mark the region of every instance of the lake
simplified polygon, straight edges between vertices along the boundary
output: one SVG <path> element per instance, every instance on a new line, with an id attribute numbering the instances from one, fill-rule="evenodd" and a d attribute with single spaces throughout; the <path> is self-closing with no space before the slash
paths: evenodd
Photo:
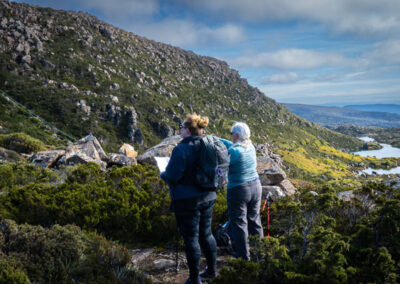
<path id="1" fill-rule="evenodd" d="M 352 153 L 358 155 L 365 157 L 372 157 L 381 158 L 392 157 L 399 158 L 400 156 L 400 148 L 393 147 L 389 144 L 379 143 L 383 148 L 378 150 L 365 150 Z M 396 174 L 400 174 L 400 167 L 396 167 L 388 170 L 368 168 L 362 171 L 360 171 L 360 174 L 365 173 L 371 175 L 373 171 L 377 174 L 381 175 Z M 372 138 L 368 137 L 359 137 L 359 139 L 365 142 L 371 142 L 376 141 Z"/>

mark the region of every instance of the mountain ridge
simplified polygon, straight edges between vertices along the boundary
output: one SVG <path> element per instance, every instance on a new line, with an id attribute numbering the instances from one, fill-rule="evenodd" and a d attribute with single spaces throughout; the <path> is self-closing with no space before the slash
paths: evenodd
<path id="1" fill-rule="evenodd" d="M 301 117 L 318 124 L 329 127 L 336 127 L 341 125 L 350 124 L 361 126 L 371 126 L 387 128 L 396 127 L 400 127 L 400 115 L 384 112 L 379 112 L 361 111 L 348 108 L 319 106 L 300 104 L 287 104 L 283 104 L 290 110 Z"/>

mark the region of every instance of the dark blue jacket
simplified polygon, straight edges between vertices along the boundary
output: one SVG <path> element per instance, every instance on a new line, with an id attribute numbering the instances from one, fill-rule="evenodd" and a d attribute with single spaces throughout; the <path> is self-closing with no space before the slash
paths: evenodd
<path id="1" fill-rule="evenodd" d="M 183 139 L 173 150 L 168 164 L 165 171 L 160 174 L 160 177 L 170 185 L 170 195 L 172 200 L 193 199 L 198 199 L 202 201 L 210 201 L 216 199 L 216 192 L 208 192 L 202 191 L 193 185 L 195 170 L 195 164 L 199 158 L 199 154 L 200 137 L 196 136 L 190 136 Z"/>

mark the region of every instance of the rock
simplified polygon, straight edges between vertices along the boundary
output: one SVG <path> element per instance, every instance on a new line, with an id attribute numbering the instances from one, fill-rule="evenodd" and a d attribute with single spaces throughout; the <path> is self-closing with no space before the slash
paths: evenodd
<path id="1" fill-rule="evenodd" d="M 290 196 L 296 193 L 297 190 L 291 182 L 287 179 L 285 179 L 278 185 L 283 191 L 285 195 L 289 195 Z"/>
<path id="2" fill-rule="evenodd" d="M 154 269 L 166 269 L 170 267 L 174 267 L 175 266 L 175 262 L 174 260 L 166 259 L 158 259 L 153 262 Z"/>
<path id="3" fill-rule="evenodd" d="M 55 150 L 51 151 L 43 151 L 35 153 L 28 159 L 30 162 L 42 168 L 49 168 L 55 166 L 59 158 L 63 156 L 65 154 L 65 150 Z"/>
<path id="4" fill-rule="evenodd" d="M 43 51 L 43 44 L 40 39 L 36 39 L 35 45 L 36 49 L 40 52 Z"/>
<path id="5" fill-rule="evenodd" d="M 114 83 L 110 86 L 110 90 L 114 90 L 112 91 L 119 90 L 120 89 L 120 85 L 118 83 Z"/>
<path id="6" fill-rule="evenodd" d="M 24 45 L 20 43 L 19 43 L 16 48 L 15 50 L 18 52 L 23 52 L 24 50 Z"/>
<path id="7" fill-rule="evenodd" d="M 8 155 L 5 149 L 0 147 L 0 161 L 6 161 L 8 159 Z"/>
<path id="8" fill-rule="evenodd" d="M 259 175 L 260 179 L 262 185 L 277 185 L 283 181 L 286 177 L 285 173 L 271 158 L 267 157 L 258 157 L 257 160 L 257 171 Z"/>
<path id="9" fill-rule="evenodd" d="M 138 121 L 138 116 L 134 108 L 135 107 L 130 107 L 128 111 L 126 112 L 127 128 L 129 141 L 132 143 L 143 144 L 143 140 L 141 131 L 138 132 L 140 133 L 135 133 L 139 130 L 137 125 Z"/>
<path id="10" fill-rule="evenodd" d="M 97 139 L 91 134 L 76 142 L 72 145 L 67 148 L 64 156 L 60 159 L 58 163 L 69 165 L 72 165 L 78 163 L 83 163 L 94 162 L 100 165 L 103 170 L 105 170 L 107 163 L 103 161 L 108 161 L 108 158 Z"/>
<path id="11" fill-rule="evenodd" d="M 387 186 L 391 186 L 396 189 L 400 189 L 400 178 L 392 178 L 394 179 L 390 179 L 385 182 L 386 187 Z"/>
<path id="12" fill-rule="evenodd" d="M 262 186 L 262 198 L 264 199 L 267 195 L 269 193 L 271 194 L 273 198 L 281 198 L 286 196 L 282 190 L 281 187 L 277 186 Z"/>
<path id="13" fill-rule="evenodd" d="M 61 159 L 63 164 L 65 159 L 65 165 L 85 164 L 91 162 L 93 162 L 99 164 L 102 170 L 105 170 L 107 166 L 107 163 L 104 162 L 99 160 L 94 159 L 91 157 L 90 157 L 83 153 L 78 153 L 74 152 L 72 153 L 67 155 L 67 154 L 60 159 L 61 162 Z"/>
<path id="14" fill-rule="evenodd" d="M 141 131 L 139 128 L 135 131 L 135 135 L 134 139 L 137 144 L 142 145 L 143 143 L 143 136 Z"/>
<path id="15" fill-rule="evenodd" d="M 165 124 L 161 124 L 159 130 L 159 132 L 163 138 L 169 137 L 173 135 L 174 135 L 174 129 L 171 127 Z"/>
<path id="16" fill-rule="evenodd" d="M 114 37 L 113 37 L 111 29 L 107 27 L 103 26 L 99 26 L 99 30 L 101 34 L 108 38 L 110 40 L 114 40 Z"/>
<path id="17" fill-rule="evenodd" d="M 337 193 L 337 197 L 342 200 L 345 201 L 351 201 L 355 196 L 353 190 L 351 190 L 349 191 L 341 192 Z"/>
<path id="18" fill-rule="evenodd" d="M 86 102 L 85 100 L 81 100 L 77 102 L 77 106 L 88 115 L 92 114 L 91 113 L 91 107 L 87 105 L 86 106 Z"/>
<path id="19" fill-rule="evenodd" d="M 134 250 L 131 258 L 131 262 L 133 265 L 134 266 L 138 266 L 138 264 L 149 257 L 154 251 L 154 249 L 153 248 L 149 248 L 147 249 L 142 249 L 144 250 L 138 249 Z"/>
<path id="20" fill-rule="evenodd" d="M 121 154 L 131 158 L 135 158 L 137 157 L 137 153 L 134 149 L 134 147 L 128 144 L 124 143 L 120 148 L 119 150 L 119 154 Z"/>
<path id="21" fill-rule="evenodd" d="M 25 63 L 30 64 L 32 60 L 30 55 L 26 55 L 21 58 L 21 63 Z"/>
<path id="22" fill-rule="evenodd" d="M 137 164 L 137 160 L 135 158 L 126 156 L 127 155 L 112 153 L 110 153 L 109 158 L 107 165 L 109 167 L 114 166 L 112 165 L 123 166 L 128 166 L 135 165 Z"/>
<path id="23" fill-rule="evenodd" d="M 48 70 L 52 70 L 55 69 L 56 66 L 52 63 L 51 62 L 44 59 L 43 60 L 42 58 L 41 63 L 43 66 L 44 67 Z"/>
<path id="24" fill-rule="evenodd" d="M 165 139 L 161 142 L 155 146 L 149 149 L 143 154 L 138 156 L 137 158 L 138 162 L 142 164 L 145 163 L 149 163 L 154 165 L 157 166 L 157 162 L 154 157 L 170 157 L 173 149 L 181 140 L 180 136 L 176 135 L 177 136 L 172 136 Z"/>
<path id="25" fill-rule="evenodd" d="M 120 124 L 122 116 L 121 112 L 121 108 L 112 104 L 108 104 L 106 105 L 107 113 L 107 118 L 116 126 Z"/>
<path id="26" fill-rule="evenodd" d="M 262 174 L 266 171 L 268 170 L 273 166 L 274 162 L 271 158 L 267 157 L 257 157 L 257 172 Z"/>

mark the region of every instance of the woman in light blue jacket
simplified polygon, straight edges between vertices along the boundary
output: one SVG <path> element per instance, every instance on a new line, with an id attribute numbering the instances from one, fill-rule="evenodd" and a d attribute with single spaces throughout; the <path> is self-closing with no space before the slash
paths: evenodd
<path id="1" fill-rule="evenodd" d="M 233 142 L 220 138 L 222 142 L 226 145 L 230 154 L 230 165 L 229 169 L 227 199 L 229 216 L 230 220 L 229 227 L 229 232 L 233 242 L 236 256 L 246 260 L 250 260 L 249 246 L 248 241 L 248 235 L 257 235 L 263 238 L 263 231 L 260 216 L 260 210 L 262 190 L 256 167 L 257 167 L 256 151 L 250 140 L 250 130 L 246 123 L 238 122 L 232 126 L 231 133 Z"/>

